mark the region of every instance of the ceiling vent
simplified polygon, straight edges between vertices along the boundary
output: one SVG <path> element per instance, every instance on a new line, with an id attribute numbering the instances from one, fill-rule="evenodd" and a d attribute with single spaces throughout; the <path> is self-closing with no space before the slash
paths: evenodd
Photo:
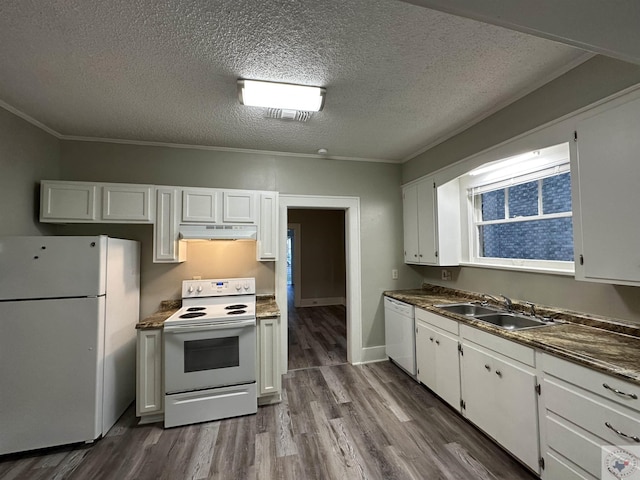
<path id="1" fill-rule="evenodd" d="M 301 122 L 305 122 L 309 120 L 311 116 L 311 112 L 305 111 L 293 110 L 287 109 L 269 108 L 267 112 L 267 117 L 272 118 L 287 120 L 293 120 Z"/>

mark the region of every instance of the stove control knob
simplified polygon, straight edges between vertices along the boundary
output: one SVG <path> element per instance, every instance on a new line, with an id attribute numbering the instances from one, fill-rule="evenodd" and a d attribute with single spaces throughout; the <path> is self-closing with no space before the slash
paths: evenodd
<path id="1" fill-rule="evenodd" d="M 194 291 L 193 286 L 189 286 L 188 291 L 188 293 L 192 293 Z"/>
<path id="2" fill-rule="evenodd" d="M 235 286 L 236 290 L 239 291 L 241 290 L 241 286 L 238 282 Z"/>
<path id="3" fill-rule="evenodd" d="M 245 282 L 243 286 L 245 290 L 247 290 L 248 292 L 249 288 L 249 283 L 247 282 Z"/>
<path id="4" fill-rule="evenodd" d="M 197 291 L 198 293 L 202 292 L 203 289 L 202 286 L 198 286 Z"/>

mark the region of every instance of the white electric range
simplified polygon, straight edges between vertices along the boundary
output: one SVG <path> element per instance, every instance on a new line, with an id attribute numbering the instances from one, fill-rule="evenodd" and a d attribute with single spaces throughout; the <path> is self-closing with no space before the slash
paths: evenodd
<path id="1" fill-rule="evenodd" d="M 164 322 L 165 419 L 165 428 L 249 414 L 257 413 L 256 362 L 255 278 L 236 278 L 230 279 L 184 280 L 182 287 L 182 308 Z"/>

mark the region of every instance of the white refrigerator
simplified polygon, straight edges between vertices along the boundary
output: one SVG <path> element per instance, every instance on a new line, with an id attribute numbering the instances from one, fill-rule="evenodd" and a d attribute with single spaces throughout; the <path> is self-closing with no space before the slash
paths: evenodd
<path id="1" fill-rule="evenodd" d="M 135 397 L 135 325 L 139 319 L 139 246 L 137 242 L 100 236 L 46 236 L 20 237 L 0 237 L 0 454 L 4 454 L 80 442 L 90 442 L 106 434 Z"/>

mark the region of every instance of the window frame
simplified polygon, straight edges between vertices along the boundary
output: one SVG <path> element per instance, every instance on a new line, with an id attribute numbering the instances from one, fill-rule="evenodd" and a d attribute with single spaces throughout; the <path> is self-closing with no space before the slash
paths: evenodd
<path id="1" fill-rule="evenodd" d="M 481 243 L 479 225 L 503 224 L 560 218 L 573 218 L 573 211 L 556 213 L 544 214 L 542 207 L 542 179 L 571 172 L 569 158 L 569 144 L 562 144 L 557 146 L 566 145 L 566 154 L 560 155 L 551 155 L 548 161 L 538 165 L 530 171 L 525 171 L 517 174 L 501 175 L 499 170 L 487 174 L 475 176 L 468 174 L 461 178 L 461 199 L 463 206 L 467 211 L 467 227 L 468 232 L 467 261 L 463 261 L 460 265 L 517 270 L 531 271 L 569 275 L 573 275 L 575 271 L 575 261 L 543 260 L 484 257 L 479 255 Z M 538 181 L 538 215 L 508 218 L 508 188 L 532 181 Z M 481 202 L 475 201 L 479 194 L 505 189 L 505 218 L 497 220 L 482 220 Z"/>

